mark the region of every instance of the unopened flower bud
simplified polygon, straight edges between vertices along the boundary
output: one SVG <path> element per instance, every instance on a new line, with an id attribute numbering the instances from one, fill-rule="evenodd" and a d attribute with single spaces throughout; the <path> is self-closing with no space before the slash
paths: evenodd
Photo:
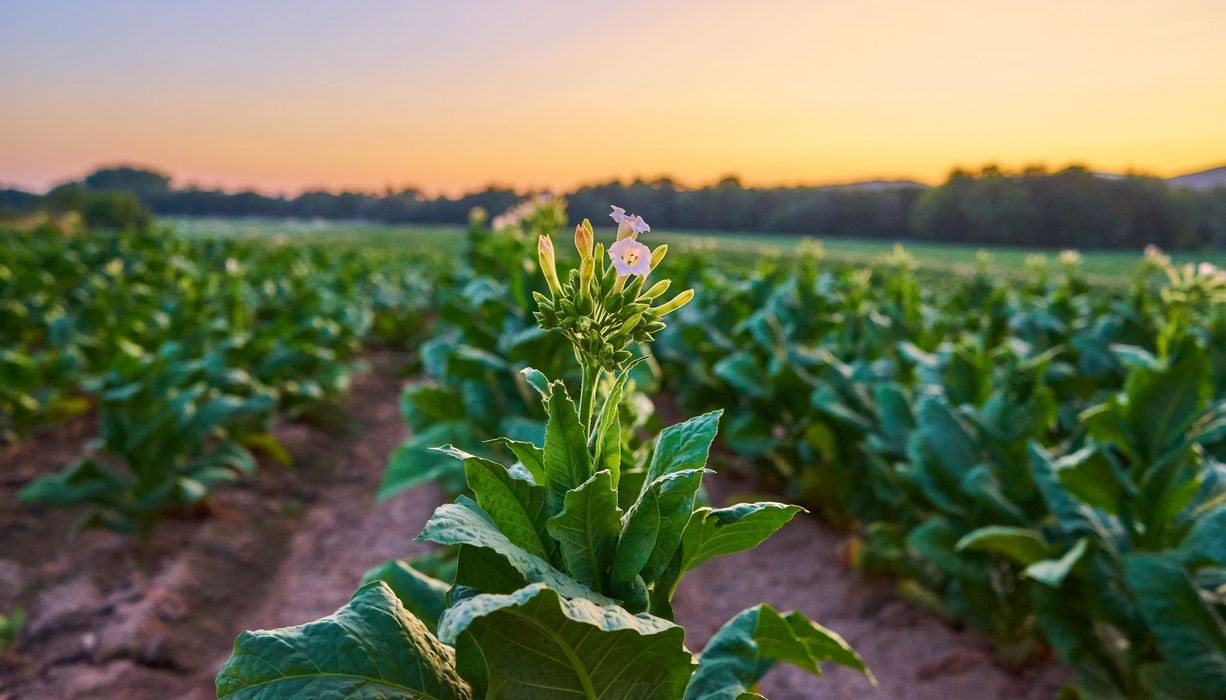
<path id="1" fill-rule="evenodd" d="M 628 333 L 637 326 L 642 319 L 643 315 L 641 311 L 625 321 L 618 331 L 618 334 L 624 334 Z"/>
<path id="2" fill-rule="evenodd" d="M 642 298 L 649 300 L 655 299 L 663 294 L 668 289 L 671 284 L 671 280 L 666 279 L 657 282 L 642 295 Z"/>
<path id="3" fill-rule="evenodd" d="M 650 269 L 653 270 L 658 266 L 665 256 L 668 250 L 668 244 L 662 244 L 656 247 L 652 252 L 650 258 Z"/>
<path id="4" fill-rule="evenodd" d="M 694 296 L 695 293 L 693 289 L 687 289 L 676 296 L 671 300 L 665 304 L 655 309 L 657 316 L 663 316 L 680 308 L 690 301 Z"/>
<path id="5" fill-rule="evenodd" d="M 576 226 L 575 233 L 575 245 L 582 261 L 593 257 L 594 234 L 592 226 L 588 219 L 584 219 L 582 223 Z"/>
<path id="6" fill-rule="evenodd" d="M 541 268 L 551 292 L 555 298 L 559 297 L 561 292 L 561 286 L 557 275 L 554 249 L 549 235 L 541 235 L 538 239 L 538 256 Z"/>
<path id="7" fill-rule="evenodd" d="M 581 300 L 586 300 L 590 297 L 592 280 L 594 276 L 595 261 L 593 257 L 588 257 L 581 260 L 579 271 L 579 291 Z"/>

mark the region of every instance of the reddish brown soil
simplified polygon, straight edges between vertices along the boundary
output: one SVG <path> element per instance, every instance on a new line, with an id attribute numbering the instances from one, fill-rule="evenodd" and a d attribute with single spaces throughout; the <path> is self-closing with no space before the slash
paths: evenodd
<path id="1" fill-rule="evenodd" d="M 291 469 L 263 463 L 256 479 L 218 493 L 208 514 L 169 520 L 145 546 L 103 531 L 69 535 L 74 514 L 19 505 L 15 496 L 26 481 L 68 463 L 91 433 L 92 421 L 87 417 L 0 453 L 0 613 L 20 606 L 29 613 L 16 651 L 0 657 L 0 700 L 213 698 L 212 679 L 236 634 L 244 629 L 298 624 L 326 615 L 345 602 L 368 566 L 424 550 L 414 539 L 441 496 L 427 487 L 376 504 L 373 497 L 389 452 L 406 435 L 395 400 L 402 384 L 397 357 L 371 356 L 372 372 L 356 377 L 352 392 L 330 428 L 288 423 L 275 431 L 297 460 Z M 984 640 L 894 598 L 890 581 L 869 579 L 846 569 L 837 557 L 838 538 L 808 519 L 798 519 L 758 550 L 709 562 L 684 581 L 677 600 L 678 619 L 689 629 L 691 648 L 698 648 L 717 627 L 741 609 L 765 600 L 780 609 L 798 609 L 845 636 L 872 667 L 882 687 L 877 693 L 858 675 L 835 669 L 819 680 L 788 668 L 775 669 L 763 684 L 763 693 L 775 700 L 811 698 L 1052 698 L 1065 673 L 1052 664 L 1015 677 L 994 665 Z M 726 475 L 713 485 L 720 494 L 745 487 Z"/>
<path id="2" fill-rule="evenodd" d="M 686 576 L 679 587 L 675 608 L 678 622 L 687 628 L 687 643 L 698 650 L 718 627 L 743 609 L 765 601 L 780 611 L 797 610 L 844 637 L 860 654 L 879 682 L 878 691 L 861 674 L 832 666 L 821 679 L 789 666 L 778 666 L 762 681 L 762 693 L 773 700 L 801 700 L 815 698 L 872 698 L 893 700 L 1034 699 L 1056 697 L 1060 686 L 1070 680 L 1066 670 L 1051 662 L 1015 675 L 995 665 L 987 640 L 972 631 L 959 631 L 935 615 L 897 598 L 892 580 L 884 577 L 870 577 L 848 569 L 839 555 L 840 538 L 809 517 L 799 516 L 755 550 L 711 560 Z M 713 499 L 724 503 L 732 493 L 752 491 L 752 484 L 727 471 L 713 480 Z"/>
<path id="3" fill-rule="evenodd" d="M 3 453 L 4 481 L 0 483 L 0 612 L 20 606 L 29 611 L 17 652 L 0 661 L 0 699 L 122 698 L 129 700 L 214 697 L 213 678 L 236 635 L 244 629 L 298 624 L 326 615 L 345 602 L 366 569 L 385 560 L 424 550 L 414 539 L 441 496 L 427 487 L 376 505 L 373 497 L 389 453 L 406 434 L 397 410 L 401 362 L 390 356 L 373 356 L 371 373 L 356 377 L 349 398 L 327 428 L 298 424 L 280 425 L 275 432 L 297 459 L 293 469 L 264 463 L 255 480 L 217 493 L 207 518 L 167 520 L 147 546 L 103 531 L 69 535 L 73 514 L 18 505 L 15 497 L 24 481 L 70 462 L 92 428 L 87 418 Z"/>

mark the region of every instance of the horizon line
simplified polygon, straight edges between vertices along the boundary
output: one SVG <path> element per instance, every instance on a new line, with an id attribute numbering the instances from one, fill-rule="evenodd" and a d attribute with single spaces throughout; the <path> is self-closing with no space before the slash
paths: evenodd
<path id="1" fill-rule="evenodd" d="M 354 194 L 381 196 L 413 190 L 429 197 L 461 198 L 467 195 L 497 189 L 511 191 L 521 196 L 547 192 L 556 195 L 565 195 L 585 188 L 615 184 L 656 183 L 670 180 L 680 191 L 691 191 L 715 186 L 728 179 L 735 179 L 743 189 L 821 189 L 880 183 L 896 183 L 901 186 L 912 184 L 924 187 L 933 187 L 942 184 L 955 172 L 978 172 L 994 166 L 1009 174 L 1036 168 L 1052 173 L 1078 168 L 1102 175 L 1151 177 L 1166 180 L 1226 167 L 1226 160 L 1166 177 L 1149 170 L 1131 167 L 1122 172 L 1097 169 L 1084 161 L 1070 160 L 1057 167 L 1047 163 L 1033 162 L 1012 168 L 989 160 L 977 166 L 955 164 L 948 169 L 945 179 L 935 183 L 918 177 L 901 175 L 891 176 L 882 175 L 826 182 L 778 181 L 770 183 L 746 182 L 741 175 L 731 172 L 697 185 L 666 174 L 647 176 L 641 174 L 581 180 L 567 187 L 527 185 L 515 185 L 491 179 L 483 185 L 461 189 L 433 188 L 408 184 L 393 185 L 389 183 L 381 188 L 368 188 L 345 185 L 334 187 L 308 185 L 298 188 L 278 189 L 249 184 L 231 186 L 206 184 L 188 177 L 180 177 L 161 167 L 132 160 L 102 161 L 83 170 L 80 175 L 68 177 L 43 189 L 0 178 L 0 189 L 13 189 L 43 195 L 59 186 L 81 181 L 90 174 L 104 169 L 127 168 L 151 171 L 167 176 L 174 190 L 220 191 L 226 194 L 253 193 L 272 198 L 292 199 L 307 194 Z"/>

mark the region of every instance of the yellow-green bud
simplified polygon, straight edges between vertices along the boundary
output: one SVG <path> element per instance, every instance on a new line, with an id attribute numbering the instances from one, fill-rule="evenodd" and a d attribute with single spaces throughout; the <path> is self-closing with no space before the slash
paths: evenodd
<path id="1" fill-rule="evenodd" d="M 580 298 L 585 300 L 590 298 L 592 281 L 594 276 L 595 262 L 593 257 L 588 257 L 581 260 L 579 270 Z"/>
<path id="2" fill-rule="evenodd" d="M 651 256 L 650 268 L 654 271 L 654 270 L 664 258 L 668 250 L 668 244 L 663 244 L 658 246 L 652 251 Z"/>
<path id="3" fill-rule="evenodd" d="M 541 235 L 538 239 L 538 256 L 542 272 L 546 278 L 547 283 L 552 295 L 556 298 L 561 295 L 561 286 L 557 275 L 554 249 L 549 235 Z"/>
<path id="4" fill-rule="evenodd" d="M 639 312 L 630 318 L 622 325 L 618 331 L 618 334 L 624 334 L 629 332 L 638 325 L 642 318 L 644 312 Z"/>
<path id="5" fill-rule="evenodd" d="M 575 245 L 582 261 L 593 257 L 594 234 L 592 226 L 588 219 L 584 219 L 582 223 L 576 226 L 575 233 Z"/>
<path id="6" fill-rule="evenodd" d="M 657 298 L 665 292 L 671 284 L 671 280 L 661 280 L 656 283 L 643 294 L 641 296 L 645 299 L 649 300 Z"/>
<path id="7" fill-rule="evenodd" d="M 671 300 L 665 304 L 655 309 L 658 316 L 663 316 L 680 308 L 690 301 L 694 296 L 695 293 L 693 289 L 687 289 L 676 296 Z"/>

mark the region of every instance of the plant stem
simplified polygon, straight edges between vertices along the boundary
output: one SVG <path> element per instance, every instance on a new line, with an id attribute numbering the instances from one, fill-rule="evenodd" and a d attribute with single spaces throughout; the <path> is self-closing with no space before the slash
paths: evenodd
<path id="1" fill-rule="evenodd" d="M 585 435 L 590 435 L 592 428 L 591 423 L 599 380 L 601 371 L 599 366 L 589 361 L 581 361 L 582 371 L 582 382 L 580 404 L 580 421 L 585 431 Z"/>

